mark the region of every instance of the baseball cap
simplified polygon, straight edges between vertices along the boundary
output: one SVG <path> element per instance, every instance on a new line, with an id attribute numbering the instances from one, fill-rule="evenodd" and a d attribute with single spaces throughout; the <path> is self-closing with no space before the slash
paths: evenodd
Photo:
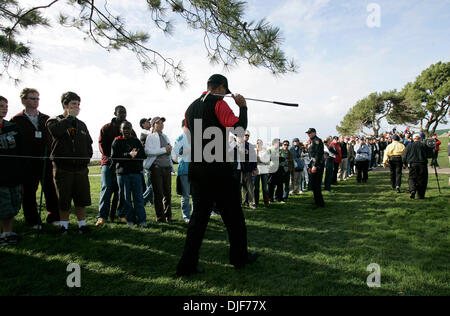
<path id="1" fill-rule="evenodd" d="M 228 87 L 228 81 L 226 77 L 222 75 L 218 74 L 214 74 L 209 78 L 207 83 L 223 84 L 224 88 L 225 86 L 226 92 L 227 94 L 231 94 L 231 92 Z"/>
<path id="2" fill-rule="evenodd" d="M 148 121 L 151 121 L 151 118 L 146 119 L 148 118 L 142 118 L 140 121 L 140 126 L 142 127 L 143 124 Z"/>
<path id="3" fill-rule="evenodd" d="M 316 132 L 315 128 L 310 128 L 304 133 L 310 134 L 311 133 L 315 133 Z"/>
<path id="4" fill-rule="evenodd" d="M 294 142 L 300 142 L 299 139 L 300 138 L 295 138 L 291 141 Z"/>
<path id="5" fill-rule="evenodd" d="M 421 138 L 420 134 L 417 134 L 417 133 L 413 135 L 413 139 Z"/>
<path id="6" fill-rule="evenodd" d="M 151 121 L 151 126 L 152 126 L 157 122 L 161 120 L 164 122 L 167 120 L 163 117 L 159 117 L 158 116 L 154 117 Z"/>
<path id="7" fill-rule="evenodd" d="M 395 134 L 395 135 L 392 136 L 392 139 L 398 141 L 400 140 L 400 137 L 399 136 Z"/>

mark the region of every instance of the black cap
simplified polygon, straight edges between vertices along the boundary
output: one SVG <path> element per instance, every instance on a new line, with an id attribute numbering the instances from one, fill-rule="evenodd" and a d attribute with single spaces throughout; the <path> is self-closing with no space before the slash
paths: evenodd
<path id="1" fill-rule="evenodd" d="M 223 84 L 223 85 L 227 91 L 226 92 L 227 94 L 231 94 L 231 92 L 228 87 L 228 81 L 226 77 L 222 75 L 218 74 L 214 74 L 209 78 L 207 83 Z"/>
<path id="2" fill-rule="evenodd" d="M 316 132 L 315 128 L 309 128 L 305 133 L 309 134 L 312 133 L 316 133 Z"/>
<path id="3" fill-rule="evenodd" d="M 151 118 L 146 119 L 148 118 L 142 118 L 140 121 L 140 125 L 142 128 L 142 125 L 146 122 L 151 120 Z"/>
<path id="4" fill-rule="evenodd" d="M 300 142 L 299 139 L 300 138 L 294 138 L 292 142 L 294 143 L 295 142 Z"/>
<path id="5" fill-rule="evenodd" d="M 398 141 L 400 140 L 400 137 L 399 136 L 395 134 L 395 135 L 392 136 L 392 139 Z"/>

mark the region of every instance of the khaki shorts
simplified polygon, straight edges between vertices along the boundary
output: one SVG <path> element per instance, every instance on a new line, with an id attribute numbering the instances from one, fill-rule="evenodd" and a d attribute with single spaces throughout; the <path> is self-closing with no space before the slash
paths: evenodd
<path id="1" fill-rule="evenodd" d="M 0 220 L 6 220 L 15 217 L 18 213 L 21 207 L 22 195 L 22 186 L 21 185 L 13 187 L 0 187 Z"/>
<path id="2" fill-rule="evenodd" d="M 53 172 L 60 210 L 63 211 L 67 211 L 71 209 L 71 203 L 73 199 L 75 207 L 83 207 L 91 205 L 90 186 L 88 175 L 90 169 L 86 168 L 80 171 L 68 171 L 54 166 Z"/>

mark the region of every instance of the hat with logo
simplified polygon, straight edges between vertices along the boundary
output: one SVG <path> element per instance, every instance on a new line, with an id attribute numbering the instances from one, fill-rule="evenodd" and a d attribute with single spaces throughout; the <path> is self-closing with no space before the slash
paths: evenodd
<path id="1" fill-rule="evenodd" d="M 154 117 L 151 121 L 151 126 L 152 126 L 156 123 L 161 120 L 163 122 L 164 122 L 167 120 L 163 117 L 159 117 L 158 116 Z"/>
<path id="2" fill-rule="evenodd" d="M 210 83 L 219 84 L 223 84 L 224 88 L 226 89 L 226 93 L 229 94 L 231 94 L 231 92 L 228 87 L 228 81 L 226 77 L 222 75 L 218 74 L 214 74 L 209 78 L 207 83 L 210 84 Z"/>
<path id="3" fill-rule="evenodd" d="M 312 133 L 316 133 L 316 132 L 315 128 L 310 128 L 304 133 L 308 134 Z"/>

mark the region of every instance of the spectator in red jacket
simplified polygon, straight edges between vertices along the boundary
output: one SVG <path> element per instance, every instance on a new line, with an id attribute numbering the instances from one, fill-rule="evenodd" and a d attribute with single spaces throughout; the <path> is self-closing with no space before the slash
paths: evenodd
<path id="1" fill-rule="evenodd" d="M 438 135 L 439 134 L 436 134 L 431 137 L 436 140 L 436 147 L 433 153 L 433 158 L 431 164 L 431 166 L 434 166 L 439 167 L 438 160 L 439 147 L 441 143 L 441 141 L 437 139 Z"/>
<path id="2" fill-rule="evenodd" d="M 338 153 L 335 158 L 334 161 L 333 176 L 332 180 L 332 184 L 335 185 L 337 184 L 337 176 L 339 168 L 339 166 L 342 160 L 342 154 L 341 147 L 339 142 L 339 138 L 336 136 L 334 136 L 333 139 L 332 144 L 331 142 L 330 146 L 335 148 Z"/>

